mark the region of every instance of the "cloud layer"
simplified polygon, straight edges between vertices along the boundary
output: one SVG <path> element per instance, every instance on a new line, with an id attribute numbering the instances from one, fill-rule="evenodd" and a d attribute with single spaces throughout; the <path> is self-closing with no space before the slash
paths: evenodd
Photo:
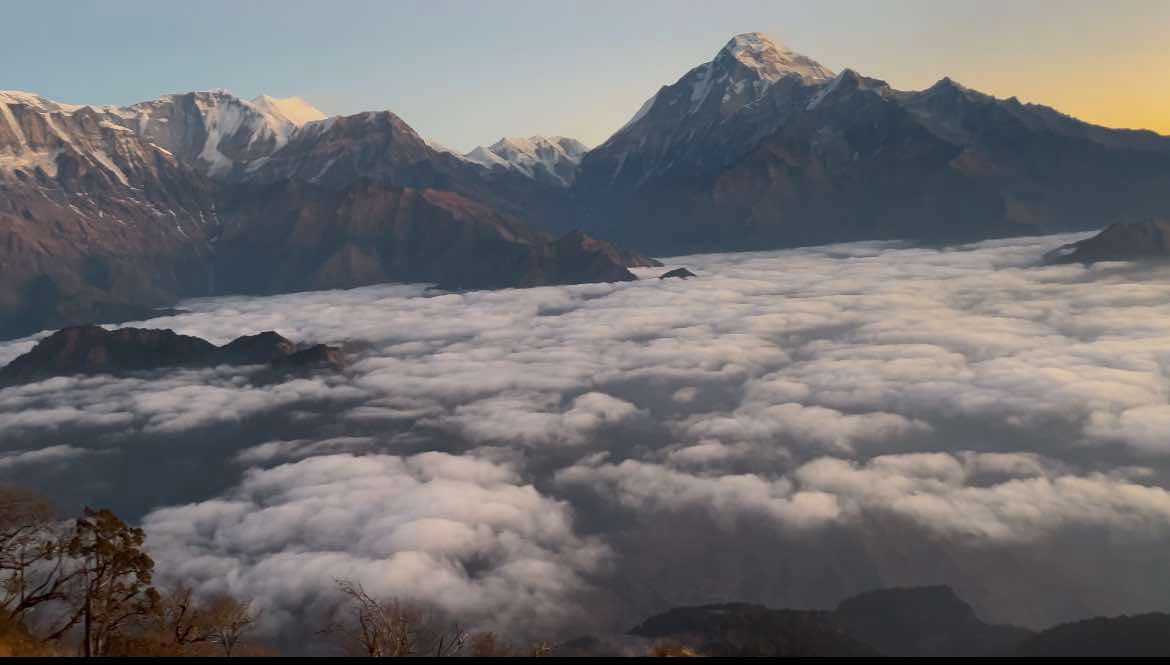
<path id="1" fill-rule="evenodd" d="M 325 610 L 328 600 L 320 598 L 338 578 L 360 581 L 369 591 L 434 604 L 459 617 L 496 628 L 522 623 L 539 629 L 567 620 L 579 611 L 574 596 L 587 590 L 583 576 L 601 571 L 611 554 L 600 541 L 575 536 L 569 507 L 524 484 L 509 466 L 471 457 L 432 452 L 408 457 L 332 454 L 246 473 L 242 482 L 221 498 L 153 511 L 144 521 L 156 559 L 169 578 L 201 580 L 201 591 L 226 591 L 258 599 L 279 624 L 293 608 Z"/>
<path id="2" fill-rule="evenodd" d="M 149 322 L 219 343 L 271 328 L 299 342 L 345 343 L 353 363 L 342 373 L 270 383 L 228 367 L 127 378 L 64 378 L 0 390 L 0 477 L 31 479 L 69 501 L 101 501 L 138 510 L 163 563 L 209 589 L 224 586 L 256 597 L 285 619 L 322 600 L 334 577 L 354 576 L 387 593 L 427 596 L 454 612 L 572 626 L 571 615 L 625 606 L 632 615 L 675 602 L 736 599 L 826 605 L 871 585 L 946 582 L 961 586 L 992 618 L 1043 623 L 1077 612 L 1138 611 L 1170 591 L 1170 580 L 1156 568 L 1170 543 L 1170 269 L 1113 264 L 1041 267 L 1039 256 L 1071 238 L 1048 236 L 933 250 L 881 243 L 672 259 L 700 275 L 693 279 L 452 294 L 415 286 L 386 286 L 261 298 L 215 298 L 184 303 L 188 313 Z M 1050 598 L 1018 598 L 1004 580 L 1023 575 L 1054 590 Z M 165 473 L 191 476 L 128 495 L 126 482 Z M 12 357 L 30 346 L 28 340 L 0 344 L 0 358 Z M 1095 566 L 1106 590 L 1084 588 L 1085 571 Z M 638 616 L 614 615 L 615 626 Z"/>

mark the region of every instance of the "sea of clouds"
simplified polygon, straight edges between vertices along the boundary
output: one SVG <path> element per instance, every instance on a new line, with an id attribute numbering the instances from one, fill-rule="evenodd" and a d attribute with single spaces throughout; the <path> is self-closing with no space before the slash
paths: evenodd
<path id="1" fill-rule="evenodd" d="M 220 343 L 270 328 L 298 342 L 344 344 L 352 363 L 342 372 L 274 382 L 241 368 L 184 370 L 127 378 L 61 378 L 0 390 L 0 481 L 40 487 L 70 512 L 85 503 L 111 506 L 142 524 L 162 575 L 257 598 L 271 632 L 309 624 L 331 602 L 334 579 L 351 577 L 377 593 L 422 599 L 474 623 L 541 638 L 626 629 L 645 614 L 678 604 L 738 600 L 797 607 L 829 607 L 845 596 L 880 586 L 949 583 L 991 620 L 1040 626 L 1096 614 L 1166 610 L 1170 578 L 1170 269 L 1117 264 L 1041 266 L 1039 257 L 1070 237 L 1043 237 L 942 248 L 863 243 L 771 252 L 671 258 L 699 274 L 689 281 L 653 279 L 662 269 L 641 270 L 639 282 L 447 294 L 411 284 L 255 298 L 229 297 L 184 302 L 185 313 L 148 322 Z M 0 363 L 31 348 L 32 339 L 0 343 Z"/>

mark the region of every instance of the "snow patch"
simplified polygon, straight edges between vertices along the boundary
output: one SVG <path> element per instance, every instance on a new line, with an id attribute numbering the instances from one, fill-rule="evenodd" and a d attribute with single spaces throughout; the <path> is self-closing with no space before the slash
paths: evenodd
<path id="1" fill-rule="evenodd" d="M 742 64 L 758 73 L 763 79 L 773 82 L 787 76 L 795 75 L 810 81 L 827 81 L 833 77 L 834 73 L 811 59 L 776 43 L 763 33 L 751 32 L 735 36 L 726 44 L 721 53 L 726 53 Z"/>
<path id="2" fill-rule="evenodd" d="M 328 116 L 310 104 L 300 97 L 274 98 L 267 95 L 261 95 L 250 102 L 264 113 L 279 116 L 298 127 L 314 121 L 324 120 Z"/>
<path id="3" fill-rule="evenodd" d="M 513 169 L 533 179 L 541 172 L 566 187 L 570 184 L 572 172 L 580 162 L 587 149 L 585 145 L 575 139 L 558 136 L 549 137 L 534 136 L 525 138 L 504 138 L 489 147 L 480 146 L 462 156 L 467 160 L 489 168 Z"/>

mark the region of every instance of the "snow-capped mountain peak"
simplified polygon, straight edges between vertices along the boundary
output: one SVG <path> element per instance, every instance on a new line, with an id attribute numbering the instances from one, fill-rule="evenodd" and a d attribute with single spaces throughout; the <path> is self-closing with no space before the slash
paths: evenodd
<path id="1" fill-rule="evenodd" d="M 0 104 L 21 104 L 42 112 L 62 112 L 71 113 L 83 107 L 77 105 L 67 104 L 55 101 L 35 93 L 12 90 L 1 90 L 0 95 Z"/>
<path id="2" fill-rule="evenodd" d="M 504 137 L 489 147 L 480 146 L 465 154 L 463 158 L 486 167 L 514 170 L 534 179 L 544 179 L 563 186 L 571 184 L 576 167 L 587 150 L 586 146 L 576 139 L 558 136 L 549 137 L 533 136 L 528 138 L 514 137 Z"/>
<path id="3" fill-rule="evenodd" d="M 275 115 L 279 115 L 298 127 L 310 122 L 326 119 L 326 114 L 299 97 L 276 98 L 266 95 L 262 95 L 250 101 L 251 103 L 264 111 Z"/>
<path id="4" fill-rule="evenodd" d="M 606 144 L 621 136 L 634 136 L 634 142 L 644 139 L 642 126 L 673 126 L 682 120 L 684 126 L 666 142 L 685 141 L 688 133 L 714 122 L 721 122 L 743 111 L 756 109 L 762 100 L 769 97 L 782 106 L 787 102 L 779 97 L 795 99 L 830 83 L 835 77 L 834 72 L 805 56 L 779 44 L 761 32 L 750 32 L 734 36 L 715 54 L 714 58 L 693 68 L 674 84 L 662 88 L 642 106 L 632 118 L 616 132 Z"/>
<path id="5" fill-rule="evenodd" d="M 770 81 L 775 81 L 786 76 L 795 75 L 809 81 L 826 81 L 834 77 L 834 73 L 808 57 L 777 44 L 765 34 L 758 32 L 738 34 L 726 44 L 717 58 L 726 55 L 758 73 L 761 78 Z"/>

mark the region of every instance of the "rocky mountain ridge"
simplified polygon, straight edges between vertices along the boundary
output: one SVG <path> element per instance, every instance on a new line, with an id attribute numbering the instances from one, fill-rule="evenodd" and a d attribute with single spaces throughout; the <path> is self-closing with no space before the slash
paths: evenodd
<path id="1" fill-rule="evenodd" d="M 98 326 L 78 326 L 61 329 L 39 341 L 30 351 L 16 358 L 0 370 L 0 384 L 20 383 L 58 376 L 91 375 L 123 375 L 139 372 L 182 367 L 203 367 L 219 365 L 266 365 L 276 370 L 288 371 L 327 367 L 337 369 L 344 365 L 344 356 L 339 348 L 320 344 L 301 347 L 273 331 L 241 336 L 219 347 L 199 337 L 179 334 L 169 329 L 120 328 L 111 330 Z"/>

